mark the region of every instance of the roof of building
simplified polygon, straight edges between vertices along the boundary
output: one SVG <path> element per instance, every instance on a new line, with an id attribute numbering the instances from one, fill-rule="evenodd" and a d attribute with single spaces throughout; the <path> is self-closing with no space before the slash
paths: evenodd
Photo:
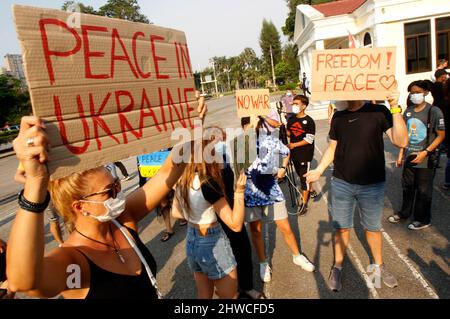
<path id="1" fill-rule="evenodd" d="M 352 13 L 368 0 L 341 0 L 337 1 L 334 1 L 326 3 L 311 6 L 320 12 L 326 17 L 339 15 Z"/>

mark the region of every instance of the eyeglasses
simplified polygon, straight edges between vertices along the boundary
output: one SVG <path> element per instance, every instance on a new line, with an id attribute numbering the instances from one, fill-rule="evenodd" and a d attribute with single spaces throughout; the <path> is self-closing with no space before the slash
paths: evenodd
<path id="1" fill-rule="evenodd" d="M 118 178 L 116 178 L 112 184 L 108 185 L 106 189 L 102 191 L 90 194 L 82 197 L 81 199 L 85 199 L 96 195 L 100 195 L 109 194 L 107 195 L 111 198 L 116 198 L 118 193 L 121 191 L 121 186 L 120 179 Z"/>

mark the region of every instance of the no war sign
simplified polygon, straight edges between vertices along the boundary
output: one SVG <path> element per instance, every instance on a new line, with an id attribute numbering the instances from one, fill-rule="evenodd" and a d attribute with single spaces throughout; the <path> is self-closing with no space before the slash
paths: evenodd
<path id="1" fill-rule="evenodd" d="M 240 90 L 236 91 L 236 100 L 237 114 L 239 118 L 255 115 L 265 115 L 269 114 L 270 110 L 270 93 L 268 89 L 258 89 L 254 90 Z"/>
<path id="2" fill-rule="evenodd" d="M 388 95 L 397 89 L 397 81 L 395 76 L 396 64 L 396 47 L 391 48 L 351 49 L 313 51 L 312 89 L 311 90 L 313 100 L 385 100 Z"/>
<path id="3" fill-rule="evenodd" d="M 13 10 L 19 40 L 22 47 L 25 71 L 29 87 L 34 115 L 44 118 L 52 147 L 49 167 L 53 179 L 139 154 L 147 154 L 170 146 L 177 142 L 170 139 L 172 131 L 178 128 L 193 129 L 197 106 L 195 95 L 195 86 L 186 38 L 183 32 L 151 25 L 84 14 L 80 14 L 78 26 L 71 23 L 73 13 L 56 10 L 14 5 Z"/>

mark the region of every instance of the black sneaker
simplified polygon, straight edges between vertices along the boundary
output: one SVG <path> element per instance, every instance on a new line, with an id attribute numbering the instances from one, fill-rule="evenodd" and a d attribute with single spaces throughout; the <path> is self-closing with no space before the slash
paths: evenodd
<path id="1" fill-rule="evenodd" d="M 331 291 L 337 292 L 341 290 L 342 288 L 342 270 L 339 269 L 333 266 L 330 272 L 330 273 L 327 284 Z"/>

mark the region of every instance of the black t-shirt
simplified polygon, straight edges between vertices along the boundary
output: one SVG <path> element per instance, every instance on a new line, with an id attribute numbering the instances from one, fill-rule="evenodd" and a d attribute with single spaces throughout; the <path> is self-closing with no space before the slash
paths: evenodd
<path id="1" fill-rule="evenodd" d="M 393 126 L 392 113 L 383 105 L 376 105 L 368 103 L 358 110 L 352 112 L 347 110 L 336 112 L 332 120 L 330 132 L 330 138 L 337 141 L 337 147 L 334 160 L 334 176 L 351 184 L 366 185 L 385 181 L 385 164 L 383 134 L 385 132 Z"/>
<path id="2" fill-rule="evenodd" d="M 433 98 L 433 105 L 438 107 L 443 111 L 445 107 L 445 101 L 444 84 L 439 82 L 435 82 L 432 86 L 431 91 Z"/>
<path id="3" fill-rule="evenodd" d="M 291 158 L 296 161 L 305 162 L 311 162 L 313 158 L 314 152 L 314 145 L 315 133 L 316 129 L 314 120 L 310 116 L 306 115 L 305 117 L 299 118 L 295 116 L 290 118 L 287 125 L 287 129 L 290 133 L 290 143 L 296 143 L 305 140 L 313 143 L 301 147 L 297 147 L 291 150 Z"/>
<path id="4" fill-rule="evenodd" d="M 216 203 L 220 198 L 224 197 L 223 191 L 222 190 L 218 183 L 212 179 L 209 179 L 209 180 L 205 182 L 201 185 L 201 189 L 204 199 L 210 203 L 212 205 Z"/>

